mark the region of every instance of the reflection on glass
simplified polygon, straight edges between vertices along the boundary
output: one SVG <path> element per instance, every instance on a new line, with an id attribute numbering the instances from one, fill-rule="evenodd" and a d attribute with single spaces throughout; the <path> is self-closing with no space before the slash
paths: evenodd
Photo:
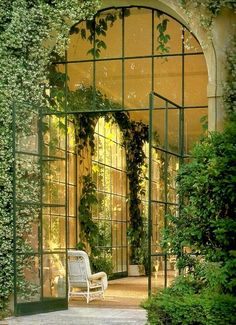
<path id="1" fill-rule="evenodd" d="M 182 26 L 176 21 L 170 17 L 164 14 L 160 16 L 158 11 L 155 11 L 154 30 L 154 44 L 155 54 L 163 54 L 163 52 L 157 47 L 164 43 L 164 45 L 168 52 L 166 53 L 181 53 L 182 49 Z M 167 40 L 167 43 L 160 42 L 160 37 L 159 39 L 160 34 L 159 29 L 160 24 L 164 25 L 167 21 L 166 30 L 164 33 L 165 36 L 168 35 L 171 37 Z M 160 60 L 164 60 L 166 59 L 162 59 Z"/>
<path id="2" fill-rule="evenodd" d="M 30 112 L 30 110 L 27 111 L 28 123 L 28 129 L 26 130 L 19 130 L 16 134 L 16 150 L 23 152 L 34 153 L 38 153 L 38 115 L 33 112 Z"/>
<path id="3" fill-rule="evenodd" d="M 125 56 L 130 56 L 149 55 L 151 54 L 152 46 L 152 20 L 151 22 L 152 17 L 150 13 L 152 11 L 145 9 L 131 8 L 129 17 L 125 17 L 125 35 L 124 44 L 125 42 L 124 48 Z"/>
<path id="4" fill-rule="evenodd" d="M 151 280 L 151 284 L 152 292 L 154 293 L 164 288 L 165 284 L 165 271 L 164 273 L 165 265 L 164 256 L 160 256 L 152 256 L 151 261 L 151 276 L 152 274 Z"/>
<path id="5" fill-rule="evenodd" d="M 153 145 L 161 148 L 165 148 L 166 142 L 165 138 L 166 134 L 165 126 L 166 122 L 165 111 L 164 109 L 159 109 L 158 106 L 154 106 L 158 108 L 158 109 L 153 111 L 152 116 L 153 122 L 152 120 L 153 128 L 153 135 L 152 139 Z M 164 105 L 164 103 L 162 100 L 162 105 Z"/>
<path id="6" fill-rule="evenodd" d="M 130 60 L 125 60 L 125 86 L 124 103 L 125 107 L 132 109 L 137 108 L 149 108 L 149 95 L 152 89 L 151 82 L 151 59 L 134 59 Z"/>
<path id="7" fill-rule="evenodd" d="M 198 106 L 207 105 L 207 87 L 208 79 L 205 59 L 203 55 L 199 55 L 195 56 L 185 56 L 185 73 L 184 75 L 185 79 L 184 98 L 185 106 Z"/>
<path id="8" fill-rule="evenodd" d="M 177 275 L 178 277 L 179 271 L 177 267 L 176 264 L 177 261 L 176 256 L 172 255 L 169 255 L 167 258 L 167 264 L 166 262 L 167 270 L 167 286 L 170 286 L 171 284 L 174 280 Z"/>
<path id="9" fill-rule="evenodd" d="M 65 236 L 66 235 L 65 230 L 66 224 L 65 226 L 66 221 L 65 217 L 58 216 L 56 215 L 43 213 L 43 249 L 52 251 L 56 249 L 65 249 L 66 245 L 66 241 Z"/>
<path id="10" fill-rule="evenodd" d="M 164 204 L 152 203 L 152 251 L 154 254 L 162 251 L 161 244 L 161 240 L 162 232 L 164 228 L 165 224 L 165 209 Z"/>
<path id="11" fill-rule="evenodd" d="M 195 143 L 199 140 L 199 136 L 205 134 L 207 127 L 207 122 L 208 112 L 207 108 L 205 109 L 185 109 L 184 133 L 185 135 L 184 141 L 185 149 L 185 153 L 189 153 Z"/>
<path id="12" fill-rule="evenodd" d="M 65 118 L 63 117 L 58 117 L 54 115 L 50 115 L 52 116 L 46 116 L 43 120 L 43 154 L 46 155 L 61 158 L 65 158 L 65 133 L 66 129 L 65 122 Z"/>
<path id="13" fill-rule="evenodd" d="M 67 60 L 70 61 L 82 60 L 86 59 L 90 59 L 93 57 L 87 53 L 92 47 L 93 42 L 89 42 L 89 37 L 92 35 L 88 27 L 87 29 L 86 23 L 87 22 L 83 21 L 82 22 L 72 27 L 69 39 L 69 43 L 70 45 L 67 51 Z"/>
<path id="14" fill-rule="evenodd" d="M 155 80 L 155 84 L 154 88 L 157 93 L 161 95 L 175 103 L 181 106 L 182 100 L 182 57 L 169 57 L 165 62 L 160 58 L 155 58 L 155 71 L 154 76 Z"/>
<path id="15" fill-rule="evenodd" d="M 97 62 L 96 65 L 96 89 L 102 93 L 102 94 L 106 94 L 106 97 L 114 103 L 122 103 L 122 64 L 120 60 L 118 61 L 107 61 Z M 99 100 L 99 98 L 96 99 Z"/>
<path id="16" fill-rule="evenodd" d="M 179 152 L 179 109 L 175 108 L 173 109 L 169 108 L 168 111 L 168 149 L 172 152 L 176 153 L 177 155 Z"/>
<path id="17" fill-rule="evenodd" d="M 115 10 L 111 10 L 99 13 L 96 19 L 96 25 L 97 29 L 107 25 L 107 29 L 104 28 L 103 31 L 106 35 L 102 35 L 102 33 L 96 38 L 100 43 L 97 44 L 100 50 L 99 58 L 105 58 L 122 57 L 122 22 L 121 18 L 122 16 L 122 12 L 119 8 Z M 91 55 L 88 56 L 91 58 Z"/>
<path id="18" fill-rule="evenodd" d="M 68 94 L 74 101 L 78 102 L 82 99 L 80 97 L 79 99 L 80 93 L 78 92 L 74 92 L 78 89 L 86 89 L 92 86 L 93 84 L 93 64 L 91 63 L 69 63 L 68 66 L 67 70 L 68 76 L 68 86 L 71 93 Z M 69 104 L 73 105 L 73 101 L 71 104 L 69 101 Z M 67 108 L 70 109 L 70 107 Z"/>
<path id="19" fill-rule="evenodd" d="M 40 208 L 37 206 L 31 205 L 33 206 L 25 206 L 17 207 L 16 212 L 16 226 L 17 224 L 16 232 L 16 236 L 18 251 L 31 253 L 34 252 L 38 252 L 39 247 L 38 236 L 39 225 L 40 215 Z M 22 242 L 22 236 L 23 238 L 24 245 Z"/>
<path id="20" fill-rule="evenodd" d="M 65 254 L 47 254 L 43 256 L 43 294 L 44 298 L 53 297 L 64 298 L 67 296 L 66 287 L 66 263 Z"/>
<path id="21" fill-rule="evenodd" d="M 77 242 L 76 233 L 77 224 L 77 220 L 78 219 L 74 218 L 69 217 L 68 220 L 68 236 L 69 240 L 68 245 L 69 248 L 75 248 Z"/>
<path id="22" fill-rule="evenodd" d="M 40 168 L 39 157 L 35 156 L 20 154 L 16 154 L 16 162 L 15 160 L 16 166 L 16 200 L 19 202 L 27 202 L 27 204 L 32 203 L 38 203 L 40 199 Z"/>
<path id="23" fill-rule="evenodd" d="M 174 203 L 178 203 L 178 197 L 176 187 L 176 179 L 179 167 L 179 158 L 175 156 L 171 155 L 168 155 L 168 161 L 167 180 L 168 184 L 167 193 L 167 198 L 168 202 Z"/>
<path id="24" fill-rule="evenodd" d="M 69 186 L 68 189 L 68 215 L 71 216 L 75 216 L 76 214 L 76 187 L 74 186 Z"/>
<path id="25" fill-rule="evenodd" d="M 39 269 L 40 269 L 39 259 L 37 255 L 24 255 L 18 254 L 16 259 L 17 267 L 16 279 L 17 283 L 17 303 L 22 303 L 38 301 L 40 300 L 40 279 L 39 275 L 40 275 Z"/>

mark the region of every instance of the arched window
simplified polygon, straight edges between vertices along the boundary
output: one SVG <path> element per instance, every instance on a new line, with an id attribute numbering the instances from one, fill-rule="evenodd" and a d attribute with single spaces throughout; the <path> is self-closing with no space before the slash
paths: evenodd
<path id="1" fill-rule="evenodd" d="M 58 61 L 55 66 L 58 71 L 66 74 L 67 90 L 67 112 L 95 112 L 99 110 L 108 111 L 120 110 L 129 112 L 130 119 L 137 122 L 141 121 L 154 131 L 151 143 L 153 153 L 150 166 L 152 170 L 149 180 L 151 188 L 151 194 L 145 198 L 147 204 L 151 203 L 150 211 L 152 222 L 152 269 L 156 265 L 163 273 L 162 280 L 154 284 L 159 287 L 165 285 L 174 273 L 173 258 L 164 256 L 160 249 L 159 240 L 161 230 L 166 224 L 165 215 L 169 213 L 177 213 L 179 204 L 175 189 L 175 177 L 180 163 L 188 156 L 193 144 L 197 141 L 200 134 L 204 132 L 203 121 L 207 121 L 207 70 L 203 52 L 197 40 L 185 26 L 174 18 L 156 9 L 138 6 L 110 8 L 98 12 L 93 21 L 82 21 L 72 27 L 69 46 L 66 57 L 66 61 Z M 104 210 L 94 212 L 94 220 L 104 226 L 111 239 L 104 235 L 104 242 L 97 245 L 112 253 L 116 273 L 124 273 L 127 255 L 125 219 L 118 220 L 120 211 L 124 211 L 125 193 L 117 195 L 113 176 L 122 173 L 117 166 L 112 166 L 113 162 L 108 160 L 113 158 L 112 153 L 108 154 L 107 150 L 112 151 L 109 141 L 114 144 L 113 140 L 107 138 L 108 127 L 102 117 L 98 123 L 96 129 L 97 153 L 92 159 L 93 178 L 96 182 L 98 191 L 98 198 L 104 206 Z M 150 94 L 155 94 L 152 102 L 150 100 Z M 118 197 L 123 203 L 117 203 Z M 149 113 L 152 105 L 152 114 Z"/>

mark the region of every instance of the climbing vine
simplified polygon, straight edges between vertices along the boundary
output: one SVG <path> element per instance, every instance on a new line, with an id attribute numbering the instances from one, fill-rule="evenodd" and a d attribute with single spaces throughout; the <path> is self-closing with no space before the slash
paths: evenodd
<path id="1" fill-rule="evenodd" d="M 26 138 L 33 132 L 29 129 L 36 115 L 37 116 L 39 107 L 44 107 L 50 104 L 45 97 L 44 89 L 47 83 L 48 73 L 48 67 L 51 63 L 55 54 L 62 55 L 68 40 L 68 33 L 71 25 L 81 19 L 91 19 L 98 8 L 99 4 L 98 0 L 89 1 L 69 0 L 52 1 L 46 0 L 42 1 L 20 0 L 1 0 L 0 5 L 0 67 L 1 71 L 0 90 L 0 186 L 1 193 L 0 200 L 0 312 L 6 309 L 8 298 L 13 292 L 14 267 L 13 248 L 14 243 L 13 236 L 14 227 L 13 218 L 13 138 L 14 134 L 19 135 L 21 139 Z M 17 183 L 22 185 L 18 192 L 26 199 L 34 197 L 27 185 L 22 183 L 25 178 L 37 173 L 37 161 L 32 165 L 28 158 L 26 162 L 14 162 L 20 165 L 20 171 L 17 177 Z M 29 225 L 38 211 L 32 211 L 28 210 L 21 212 L 16 225 L 18 242 L 21 253 L 25 251 L 24 241 L 19 239 L 24 237 L 31 229 L 23 226 L 27 224 L 27 217 Z M 16 126 L 13 131 L 12 127 L 13 120 L 12 116 L 13 106 L 16 111 Z M 17 286 L 21 292 L 22 285 L 21 276 L 19 276 Z M 24 266 L 24 259 L 17 264 Z M 37 180 L 37 174 L 32 183 Z M 22 267 L 16 271 L 22 272 Z M 33 192 L 38 192 L 36 187 Z"/>
<path id="2" fill-rule="evenodd" d="M 227 8 L 236 12 L 236 5 L 235 1 L 221 0 L 203 0 L 205 1 L 197 0 L 196 1 L 190 0 L 178 0 L 179 3 L 189 18 L 190 19 L 192 19 L 194 12 L 193 14 L 193 10 L 195 7 L 198 11 L 198 17 L 200 18 L 200 22 L 202 26 L 208 30 L 212 28 L 214 20 L 214 18 L 220 14 L 223 9 Z"/>
<path id="3" fill-rule="evenodd" d="M 131 254 L 130 258 L 133 264 L 142 264 L 143 260 L 143 246 L 145 239 L 145 233 L 142 213 L 141 212 L 141 198 L 144 193 L 143 185 L 144 177 L 143 167 L 145 163 L 146 156 L 144 152 L 144 145 L 148 140 L 148 126 L 140 121 L 134 121 L 130 119 L 129 113 L 124 111 L 109 113 L 107 110 L 117 110 L 121 109 L 120 105 L 107 99 L 101 92 L 96 91 L 96 111 L 87 112 L 86 114 L 80 113 L 75 115 L 74 119 L 78 153 L 80 157 L 84 148 L 89 146 L 92 156 L 95 152 L 95 139 L 94 134 L 96 124 L 99 118 L 103 116 L 106 121 L 110 121 L 117 124 L 123 136 L 123 144 L 126 154 L 126 170 L 129 181 L 129 210 L 130 220 L 128 234 L 131 247 Z M 85 107 L 92 107 L 93 97 L 93 90 L 91 87 L 87 88 L 84 87 L 68 94 L 69 104 L 71 104 L 72 110 L 76 111 L 85 109 Z"/>
<path id="4" fill-rule="evenodd" d="M 96 59 L 100 57 L 103 50 L 107 48 L 104 38 L 107 34 L 107 30 L 113 26 L 117 19 L 122 19 L 130 16 L 130 9 L 128 8 L 109 10 L 109 12 L 105 14 L 105 16 L 103 12 L 98 12 L 93 20 L 88 21 L 87 19 L 85 22 L 85 26 L 80 27 L 78 24 L 71 28 L 71 34 L 79 34 L 82 39 L 86 40 L 90 43 L 92 47 L 88 50 L 87 54 L 89 54 Z M 168 45 L 168 41 L 170 40 L 170 36 L 167 32 L 167 29 L 169 20 L 164 17 L 164 13 L 160 10 L 156 10 L 155 12 L 158 18 L 158 23 L 156 27 L 157 31 L 157 44 L 156 51 L 164 55 L 164 54 L 169 53 L 170 49 Z"/>
<path id="5" fill-rule="evenodd" d="M 59 0 L 11 0 L 1 0 L 0 5 L 0 67 L 1 71 L 0 88 L 0 212 L 0 311 L 5 309 L 9 297 L 13 291 L 13 227 L 13 168 L 14 164 L 13 153 L 13 136 L 15 132 L 27 137 L 31 132 L 28 126 L 32 125 L 33 118 L 38 112 L 38 108 L 50 107 L 52 104 L 45 95 L 45 88 L 48 78 L 48 68 L 56 55 L 64 56 L 64 48 L 68 41 L 68 33 L 70 26 L 80 20 L 87 19 L 88 23 L 99 6 L 99 0 Z M 235 10 L 236 6 L 234 1 L 220 0 L 216 1 L 212 0 L 201 1 L 179 0 L 180 4 L 188 10 L 190 4 L 196 7 L 207 9 L 211 18 L 206 23 L 211 25 L 214 17 L 225 7 Z M 21 168 L 19 176 L 19 182 L 23 181 L 25 176 L 34 175 L 30 188 L 37 192 L 33 184 L 37 184 L 37 163 L 32 165 L 29 161 L 17 161 Z M 228 110 L 235 111 L 235 68 L 234 73 L 229 79 L 225 87 L 225 100 Z M 21 221 L 18 225 L 17 233 L 20 241 L 23 237 L 23 231 L 31 231 L 26 227 L 28 218 L 36 215 L 38 211 L 29 209 L 21 214 Z M 235 40 L 229 54 L 229 65 L 235 67 Z M 13 106 L 16 110 L 16 130 L 12 129 L 12 114 Z M 34 196 L 22 182 L 22 188 L 26 198 Z M 106 46 L 102 43 L 96 42 L 97 44 L 95 56 L 99 55 L 102 48 Z M 107 25 L 101 20 L 99 24 L 105 28 L 97 30 L 97 34 L 103 35 Z M 144 126 L 136 124 L 132 126 L 137 134 L 139 129 Z M 114 17 L 110 17 L 105 23 L 114 24 Z M 146 131 L 142 130 L 142 142 Z M 124 124 L 128 123 L 127 119 L 123 116 Z M 163 38 L 164 45 L 166 44 Z"/>

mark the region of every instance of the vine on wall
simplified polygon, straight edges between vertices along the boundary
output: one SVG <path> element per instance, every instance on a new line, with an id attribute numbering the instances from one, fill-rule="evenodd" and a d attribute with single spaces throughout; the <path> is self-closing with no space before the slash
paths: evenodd
<path id="1" fill-rule="evenodd" d="M 193 18 L 194 13 L 193 9 L 196 8 L 198 9 L 198 16 L 201 24 L 206 30 L 210 30 L 212 27 L 214 22 L 214 18 L 218 16 L 222 11 L 223 9 L 227 8 L 236 12 L 236 5 L 235 1 L 221 0 L 203 0 L 205 1 L 197 0 L 196 1 L 190 0 L 178 0 L 179 4 L 183 8 L 189 19 Z"/>
<path id="2" fill-rule="evenodd" d="M 37 112 L 39 107 L 43 107 L 48 104 L 44 95 L 44 86 L 48 77 L 48 67 L 53 59 L 53 54 L 61 55 L 64 51 L 68 38 L 69 29 L 72 24 L 81 19 L 91 19 L 99 6 L 99 0 L 87 1 L 71 0 L 50 1 L 12 0 L 1 0 L 0 5 L 0 65 L 1 69 L 0 92 L 0 186 L 1 193 L 0 198 L 0 296 L 0 312 L 6 309 L 6 305 L 9 297 L 13 291 L 14 270 L 13 265 L 13 152 L 13 132 L 21 132 L 22 138 L 30 133 L 28 126 L 32 124 L 33 117 Z M 27 217 L 31 216 L 29 222 L 36 212 L 21 214 L 17 228 L 17 237 L 24 238 L 26 228 L 22 226 L 27 223 Z M 32 167 L 29 163 L 21 165 L 19 183 L 23 180 L 25 174 L 30 175 Z M 17 113 L 16 120 L 16 130 L 12 130 L 12 111 L 14 105 Z M 32 196 L 28 187 L 23 185 L 24 200 Z M 22 282 L 18 282 L 19 290 Z"/>
<path id="3" fill-rule="evenodd" d="M 17 131 L 23 130 L 23 133 L 28 134 L 28 126 L 32 121 L 32 114 L 29 114 L 29 105 L 36 108 L 50 104 L 45 101 L 43 86 L 48 78 L 47 69 L 53 59 L 53 54 L 63 55 L 68 38 L 68 31 L 71 25 L 82 19 L 91 18 L 98 7 L 99 0 L 84 1 L 70 0 L 51 1 L 47 0 L 40 1 L 20 0 L 1 0 L 0 5 L 0 67 L 1 71 L 0 90 L 0 217 L 0 311 L 4 310 L 9 297 L 13 290 L 13 211 L 12 207 L 13 197 L 13 152 L 12 109 L 14 104 L 17 111 Z M 212 18 L 210 22 L 225 7 L 235 10 L 236 6 L 235 1 L 217 0 L 196 1 L 188 0 L 177 0 L 187 11 L 190 4 L 207 8 Z M 228 64 L 234 67 L 234 74 L 229 79 L 226 86 L 225 101 L 228 109 L 235 112 L 235 86 L 233 80 L 235 76 L 235 38 Z M 27 173 L 28 163 L 22 167 L 22 174 Z M 19 237 L 23 232 L 19 229 Z"/>

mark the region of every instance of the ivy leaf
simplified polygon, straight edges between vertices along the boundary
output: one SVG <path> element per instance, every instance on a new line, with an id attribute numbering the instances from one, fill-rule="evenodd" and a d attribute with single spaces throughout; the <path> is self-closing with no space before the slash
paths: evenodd
<path id="1" fill-rule="evenodd" d="M 83 29 L 81 29 L 81 37 L 82 39 L 86 39 L 86 31 L 83 27 Z"/>

